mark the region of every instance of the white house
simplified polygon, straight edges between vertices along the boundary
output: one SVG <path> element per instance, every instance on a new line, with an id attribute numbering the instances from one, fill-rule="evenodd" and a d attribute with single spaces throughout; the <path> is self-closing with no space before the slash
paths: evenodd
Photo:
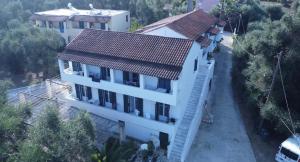
<path id="1" fill-rule="evenodd" d="M 69 2 L 68 8 L 50 10 L 41 12 L 37 12 L 33 14 L 30 18 L 34 25 L 38 27 L 45 28 L 51 28 L 58 31 L 60 34 L 66 41 L 67 44 L 78 35 L 83 29 L 87 28 L 100 29 L 102 30 L 127 32 L 130 27 L 130 15 L 129 11 L 119 10 L 97 9 L 93 8 L 93 4 L 90 4 L 90 10 L 83 10 L 74 8 Z"/>
<path id="2" fill-rule="evenodd" d="M 81 108 L 105 118 L 114 121 L 121 123 L 124 127 L 126 135 L 143 141 L 147 141 L 151 140 L 162 148 L 167 150 L 169 158 L 173 158 L 183 161 L 190 147 L 194 135 L 197 131 L 202 115 L 202 110 L 205 105 L 210 88 L 213 75 L 214 61 L 210 60 L 203 56 L 203 50 L 199 44 L 192 40 L 179 38 L 173 38 L 133 33 L 116 32 L 90 29 L 85 29 L 67 46 L 64 52 L 58 54 L 60 74 L 62 80 L 68 82 L 72 89 L 72 93 L 66 99 L 71 106 Z"/>
<path id="3" fill-rule="evenodd" d="M 198 43 L 204 51 L 204 57 L 207 57 L 209 53 L 213 52 L 217 45 L 217 43 L 221 41 L 223 37 L 223 31 L 225 24 L 225 22 L 218 19 L 210 15 L 203 10 L 199 9 L 191 12 L 166 18 L 152 24 L 146 26 L 135 32 L 137 33 L 162 36 L 177 38 L 190 39 L 195 41 L 195 43 Z"/>

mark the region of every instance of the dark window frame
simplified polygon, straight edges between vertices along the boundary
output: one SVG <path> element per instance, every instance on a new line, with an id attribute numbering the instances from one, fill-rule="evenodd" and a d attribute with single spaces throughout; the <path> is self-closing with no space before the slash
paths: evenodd
<path id="1" fill-rule="evenodd" d="M 101 30 L 105 30 L 106 28 L 106 23 L 100 23 L 100 28 Z"/>
<path id="2" fill-rule="evenodd" d="M 194 61 L 194 72 L 197 71 L 198 67 L 198 59 L 197 57 Z"/>
<path id="3" fill-rule="evenodd" d="M 171 88 L 171 80 L 169 79 L 162 78 L 158 78 L 158 83 L 157 88 L 162 88 L 167 90 L 167 92 L 169 92 Z"/>
<path id="4" fill-rule="evenodd" d="M 53 22 L 52 21 L 48 21 L 49 28 L 53 28 Z"/>
<path id="5" fill-rule="evenodd" d="M 79 22 L 79 27 L 80 29 L 84 29 L 85 28 L 84 21 L 79 21 L 78 24 Z"/>

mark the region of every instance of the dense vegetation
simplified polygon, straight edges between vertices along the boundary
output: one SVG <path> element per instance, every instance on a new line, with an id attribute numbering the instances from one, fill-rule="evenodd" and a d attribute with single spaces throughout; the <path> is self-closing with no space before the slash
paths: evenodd
<path id="1" fill-rule="evenodd" d="M 0 140 L 0 161 L 20 161 L 24 162 L 43 161 L 51 161 L 55 162 L 62 161 L 91 161 L 91 155 L 94 151 L 94 140 L 95 138 L 93 125 L 87 113 L 81 113 L 74 119 L 67 121 L 62 121 L 58 114 L 58 109 L 52 106 L 49 106 L 42 116 L 38 118 L 37 122 L 32 125 L 26 124 L 27 119 L 31 117 L 31 111 L 30 107 L 23 105 L 16 107 L 6 104 L 6 90 L 10 85 L 10 83 L 6 81 L 0 81 Z"/>
<path id="2" fill-rule="evenodd" d="M 299 45 L 300 39 L 300 14 L 299 1 L 295 1 L 290 9 L 290 12 L 284 14 L 278 6 L 266 8 L 261 8 L 264 12 L 270 14 L 262 14 L 261 19 L 249 23 L 247 33 L 238 37 L 235 41 L 234 46 L 234 54 L 233 77 L 234 87 L 239 97 L 249 109 L 250 112 L 256 112 L 265 121 L 263 127 L 269 128 L 280 133 L 290 134 L 289 130 L 285 127 L 284 122 L 293 132 L 293 126 L 299 133 L 300 125 L 300 111 L 299 107 L 300 103 L 300 85 L 299 87 L 300 76 L 298 70 L 300 67 L 300 49 Z M 290 119 L 284 95 L 284 90 L 281 83 L 280 71 L 276 69 L 277 61 L 281 51 L 282 55 L 280 64 L 281 66 L 283 84 L 286 91 L 287 100 L 291 111 L 292 122 Z M 266 102 L 270 89 L 272 80 L 275 75 L 275 80 L 268 102 Z M 258 122 L 260 118 L 255 118 Z M 260 126 L 259 121 L 257 125 Z"/>

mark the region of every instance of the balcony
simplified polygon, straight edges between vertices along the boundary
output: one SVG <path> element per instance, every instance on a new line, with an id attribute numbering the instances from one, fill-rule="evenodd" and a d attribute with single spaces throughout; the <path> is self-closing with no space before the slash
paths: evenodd
<path id="1" fill-rule="evenodd" d="M 84 76 L 84 72 L 82 71 L 74 71 L 70 68 L 66 68 L 68 69 L 64 69 L 64 72 L 65 74 L 74 75 Z"/>
<path id="2" fill-rule="evenodd" d="M 81 108 L 87 111 L 111 120 L 116 121 L 122 120 L 123 121 L 132 123 L 155 130 L 160 131 L 164 131 L 173 132 L 175 128 L 175 123 L 170 122 L 168 123 L 163 122 L 154 120 L 155 119 L 147 118 L 147 116 L 143 117 L 139 116 L 136 112 L 127 113 L 112 109 L 112 108 L 100 106 L 97 104 L 100 103 L 96 100 L 93 100 L 93 102 L 90 100 L 80 101 L 72 96 L 70 95 L 66 95 L 61 99 L 64 100 L 70 106 Z"/>
<path id="3" fill-rule="evenodd" d="M 65 81 L 95 88 L 100 89 L 106 90 L 123 94 L 146 99 L 157 102 L 165 103 L 171 105 L 176 106 L 177 102 L 176 103 L 177 92 L 173 90 L 177 89 L 177 82 L 171 80 L 171 87 L 170 91 L 167 89 L 162 88 L 158 88 L 158 78 L 152 77 L 153 80 L 149 79 L 151 76 L 147 76 L 139 74 L 129 74 L 128 80 L 126 77 L 124 82 L 123 71 L 110 69 L 106 69 L 106 77 L 103 79 L 100 67 L 94 66 L 94 69 L 90 68 L 91 65 L 87 65 L 83 64 L 82 65 L 81 71 L 72 71 L 72 63 L 70 62 L 68 63 L 68 67 L 63 64 L 65 63 L 61 60 L 59 60 L 59 64 L 61 75 L 62 80 Z"/>

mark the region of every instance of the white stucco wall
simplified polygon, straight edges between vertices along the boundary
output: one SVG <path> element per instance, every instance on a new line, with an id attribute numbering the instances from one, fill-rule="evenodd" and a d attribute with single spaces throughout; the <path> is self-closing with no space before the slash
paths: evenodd
<path id="1" fill-rule="evenodd" d="M 112 31 L 129 32 L 128 31 L 130 27 L 130 14 L 127 10 L 127 12 L 124 12 L 120 14 L 116 15 L 112 17 L 111 16 L 110 29 Z M 128 22 L 126 22 L 126 15 L 128 15 Z"/>
<path id="2" fill-rule="evenodd" d="M 195 43 L 193 43 L 193 45 L 191 49 L 190 48 L 190 52 L 185 61 L 183 66 L 182 71 L 179 77 L 178 84 L 178 91 L 177 98 L 178 98 L 177 102 L 176 111 L 174 115 L 178 118 L 181 119 L 183 115 L 191 92 L 196 75 L 196 72 L 198 71 L 194 71 L 194 60 L 197 58 L 202 57 L 202 52 L 201 54 L 199 48 L 200 50 L 199 44 Z"/>
<path id="3" fill-rule="evenodd" d="M 152 89 L 153 90 L 157 88 L 158 80 L 158 78 L 157 77 L 147 76 L 149 75 L 144 75 L 144 81 L 146 90 L 147 89 Z"/>
<path id="4" fill-rule="evenodd" d="M 168 27 L 163 27 L 147 32 L 146 32 L 142 34 L 154 35 L 167 37 L 180 38 L 187 39 L 187 37 L 173 30 Z"/>

